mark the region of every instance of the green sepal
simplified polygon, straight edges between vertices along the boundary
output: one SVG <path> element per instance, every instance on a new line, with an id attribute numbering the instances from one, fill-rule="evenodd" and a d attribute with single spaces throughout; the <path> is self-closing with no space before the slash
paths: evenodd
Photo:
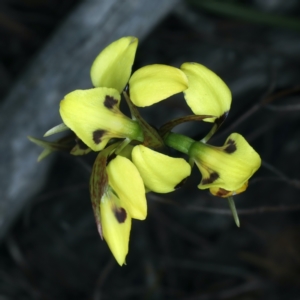
<path id="1" fill-rule="evenodd" d="M 53 150 L 48 149 L 44 149 L 40 154 L 37 159 L 38 163 L 39 162 L 45 158 L 53 152 Z"/>
<path id="2" fill-rule="evenodd" d="M 99 152 L 99 153 L 94 163 L 90 180 L 90 193 L 93 211 L 99 235 L 103 240 L 103 235 L 101 222 L 100 211 L 100 207 L 101 199 L 103 195 L 108 187 L 108 176 L 106 170 L 107 160 L 108 156 L 112 154 L 115 149 L 120 143 L 119 142 L 114 144 Z"/>
<path id="3" fill-rule="evenodd" d="M 164 124 L 164 125 L 160 127 L 159 132 L 160 136 L 162 136 L 162 137 L 172 130 L 175 127 L 183 123 L 191 121 L 201 121 L 207 118 L 210 118 L 214 116 L 208 115 L 188 115 L 188 116 L 177 118 L 170 121 Z"/>
<path id="4" fill-rule="evenodd" d="M 48 130 L 44 135 L 44 137 L 45 137 L 58 133 L 68 130 L 70 129 L 63 123 L 60 124 Z"/>
<path id="5" fill-rule="evenodd" d="M 39 156 L 37 160 L 39 162 L 53 152 L 58 151 L 65 151 L 69 152 L 72 148 L 74 145 L 73 140 L 74 142 L 74 136 L 73 134 L 66 137 L 57 140 L 53 142 L 51 142 L 29 136 L 27 137 L 30 141 L 39 146 L 45 148 Z"/>
<path id="6" fill-rule="evenodd" d="M 144 145 L 147 147 L 156 149 L 161 148 L 165 145 L 161 137 L 155 129 L 151 126 L 143 119 L 135 105 L 134 105 L 126 92 L 123 92 L 123 94 L 129 107 L 132 117 L 132 119 L 137 121 L 140 126 L 144 136 L 143 146 Z"/>

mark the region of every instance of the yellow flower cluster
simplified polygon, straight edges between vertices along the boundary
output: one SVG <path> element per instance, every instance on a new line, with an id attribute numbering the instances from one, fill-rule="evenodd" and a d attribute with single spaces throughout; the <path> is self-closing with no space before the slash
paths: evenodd
<path id="1" fill-rule="evenodd" d="M 212 194 L 223 197 L 227 197 L 244 191 L 247 187 L 249 179 L 260 166 L 260 157 L 241 135 L 234 133 L 229 136 L 223 147 L 215 147 L 206 143 L 209 138 L 218 128 L 227 116 L 231 103 L 231 92 L 225 83 L 212 71 L 197 63 L 185 63 L 179 68 L 157 64 L 142 67 L 131 75 L 138 42 L 136 37 L 124 37 L 107 46 L 96 58 L 91 69 L 91 78 L 94 88 L 86 90 L 77 90 L 66 95 L 60 104 L 60 113 L 63 123 L 49 131 L 48 135 L 68 128 L 75 133 L 78 144 L 72 154 L 85 154 L 91 150 L 100 151 L 94 165 L 91 180 L 91 195 L 94 212 L 99 232 L 106 241 L 118 263 L 123 266 L 127 254 L 131 227 L 131 219 L 145 220 L 147 213 L 146 191 L 161 193 L 170 193 L 182 184 L 191 173 L 191 168 L 194 161 L 203 176 L 198 188 L 210 190 Z M 173 133 L 170 131 L 158 133 L 138 115 L 136 108 L 152 105 L 182 91 L 187 104 L 195 115 L 204 116 L 203 120 L 214 124 L 211 132 L 201 141 L 195 141 L 188 137 Z M 132 119 L 123 114 L 119 107 L 122 93 L 128 84 L 129 90 L 123 94 L 132 107 Z M 184 158 L 176 158 L 163 154 L 158 145 L 164 147 L 168 146 L 180 151 L 189 156 L 189 164 Z M 85 150 L 80 153 L 79 148 Z"/>

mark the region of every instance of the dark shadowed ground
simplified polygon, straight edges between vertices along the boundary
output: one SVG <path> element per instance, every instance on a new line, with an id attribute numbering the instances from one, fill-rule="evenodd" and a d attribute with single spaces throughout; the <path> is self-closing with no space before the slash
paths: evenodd
<path id="1" fill-rule="evenodd" d="M 192 4 L 179 6 L 139 45 L 135 68 L 154 63 L 163 63 L 178 66 L 185 61 L 194 61 L 204 64 L 222 77 L 233 92 L 233 103 L 228 119 L 211 142 L 221 146 L 231 132 L 241 132 L 262 157 L 263 165 L 251 180 L 248 190 L 235 198 L 241 221 L 241 229 L 235 226 L 225 200 L 211 196 L 208 192 L 196 189 L 201 177 L 196 168 L 185 186 L 173 193 L 164 195 L 148 194 L 149 215 L 144 222 L 134 221 L 126 267 L 119 267 L 104 242 L 100 240 L 95 225 L 89 196 L 88 183 L 94 154 L 82 159 L 58 153 L 43 189 L 28 204 L 0 247 L 0 300 L 26 299 L 149 299 L 212 300 L 221 299 L 250 300 L 254 299 L 293 300 L 300 299 L 300 104 L 300 17 L 300 4 L 296 1 L 250 1 L 222 1 L 234 5 L 227 10 L 222 6 L 198 6 L 196 0 Z M 0 5 L 0 96 L 4 96 L 15 80 L 56 27 L 78 1 L 15 1 L 3 1 Z M 191 113 L 180 94 L 153 107 L 139 110 L 150 123 L 159 126 L 168 120 Z M 198 140 L 209 130 L 209 124 L 188 123 L 177 130 Z M 245 11 L 234 10 L 237 4 L 251 8 Z M 276 20 L 260 14 L 281 15 Z"/>

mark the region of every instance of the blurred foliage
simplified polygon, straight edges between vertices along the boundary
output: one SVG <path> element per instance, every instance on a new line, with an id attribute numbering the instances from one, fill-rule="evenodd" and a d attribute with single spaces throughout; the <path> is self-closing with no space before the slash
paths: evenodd
<path id="1" fill-rule="evenodd" d="M 252 8 L 249 4 L 243 4 L 244 1 L 237 1 L 215 0 L 185 0 L 190 4 L 202 10 L 222 16 L 236 19 L 241 20 L 246 22 L 250 22 L 257 23 L 263 25 L 272 26 L 294 30 L 300 32 L 300 22 L 298 18 L 294 17 L 282 16 L 278 14 L 264 12 L 257 9 Z"/>
<path id="2" fill-rule="evenodd" d="M 2 0 L 0 4 L 0 93 L 0 100 L 7 91 L 9 87 L 24 68 L 37 50 L 41 47 L 53 31 L 60 23 L 66 15 L 81 0 L 45 0 L 41 1 L 37 0 Z"/>

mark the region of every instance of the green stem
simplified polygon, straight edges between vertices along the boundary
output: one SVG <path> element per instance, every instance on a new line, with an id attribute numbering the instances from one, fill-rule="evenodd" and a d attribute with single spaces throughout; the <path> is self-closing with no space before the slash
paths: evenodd
<path id="1" fill-rule="evenodd" d="M 118 147 L 115 152 L 116 156 L 117 155 L 131 142 L 131 139 L 127 138 L 126 139 L 122 141 L 122 142 Z"/>
<path id="2" fill-rule="evenodd" d="M 218 129 L 218 125 L 216 124 L 215 123 L 209 132 L 201 141 L 203 143 L 207 143 L 207 142 L 214 134 L 217 130 Z"/>
<path id="3" fill-rule="evenodd" d="M 239 219 L 235 205 L 234 201 L 232 197 L 228 197 L 227 199 L 228 201 L 229 207 L 233 216 L 235 222 L 237 227 L 240 227 L 240 223 Z"/>
<path id="4" fill-rule="evenodd" d="M 144 135 L 141 127 L 137 121 L 130 120 L 131 122 L 135 124 L 135 128 L 134 133 L 132 136 L 129 136 L 127 137 L 131 140 L 136 140 L 140 142 L 143 142 L 144 140 Z"/>
<path id="5" fill-rule="evenodd" d="M 195 140 L 183 135 L 171 132 L 167 134 L 166 134 L 164 138 L 164 141 L 166 145 L 183 153 L 188 154 L 191 146 L 195 141 Z"/>

